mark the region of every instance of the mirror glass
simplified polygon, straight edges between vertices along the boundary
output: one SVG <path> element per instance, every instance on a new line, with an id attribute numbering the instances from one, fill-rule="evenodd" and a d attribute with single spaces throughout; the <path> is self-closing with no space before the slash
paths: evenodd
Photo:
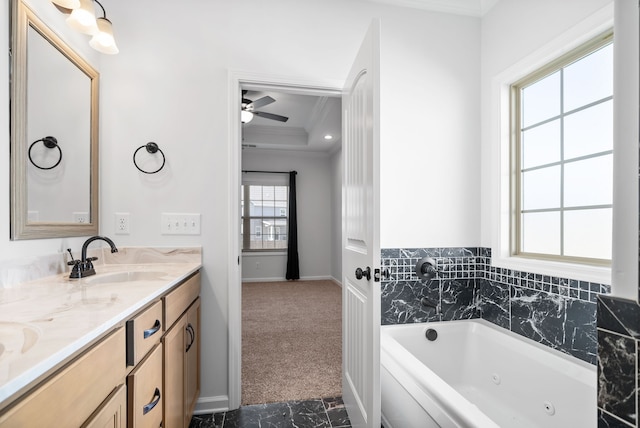
<path id="1" fill-rule="evenodd" d="M 21 1 L 14 1 L 12 47 L 14 54 L 12 59 L 11 146 L 12 191 L 11 212 L 12 239 L 32 239 L 96 234 L 98 230 L 97 134 L 98 120 L 98 73 L 49 28 Z"/>

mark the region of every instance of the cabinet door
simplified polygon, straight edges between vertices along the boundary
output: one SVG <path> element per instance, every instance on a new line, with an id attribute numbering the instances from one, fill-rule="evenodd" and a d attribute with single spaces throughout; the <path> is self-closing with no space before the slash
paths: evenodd
<path id="1" fill-rule="evenodd" d="M 179 428 L 184 426 L 185 415 L 184 396 L 184 370 L 185 352 L 187 340 L 186 323 L 186 318 L 182 316 L 163 337 L 164 361 L 164 388 L 165 392 L 164 415 L 164 427 Z"/>
<path id="2" fill-rule="evenodd" d="M 200 392 L 200 298 L 198 298 L 190 308 L 186 314 L 187 319 L 186 323 L 187 335 L 187 345 L 185 354 L 185 419 L 185 426 L 187 426 L 192 415 Z"/>
<path id="3" fill-rule="evenodd" d="M 151 352 L 127 377 L 128 401 L 128 419 L 130 428 L 158 428 L 162 425 L 163 413 L 163 372 L 162 374 L 163 360 L 162 345 L 158 345 Z"/>
<path id="4" fill-rule="evenodd" d="M 127 397 L 125 385 L 122 385 L 116 389 L 97 412 L 82 428 L 127 428 L 126 417 L 127 417 L 126 410 Z"/>

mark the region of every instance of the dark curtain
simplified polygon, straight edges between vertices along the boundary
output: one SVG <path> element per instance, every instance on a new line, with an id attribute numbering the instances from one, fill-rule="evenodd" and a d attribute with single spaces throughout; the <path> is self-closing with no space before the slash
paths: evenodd
<path id="1" fill-rule="evenodd" d="M 297 234 L 297 220 L 296 197 L 296 171 L 289 171 L 289 206 L 288 229 L 287 265 L 286 276 L 286 280 L 295 280 L 300 278 L 299 273 L 298 243 Z"/>

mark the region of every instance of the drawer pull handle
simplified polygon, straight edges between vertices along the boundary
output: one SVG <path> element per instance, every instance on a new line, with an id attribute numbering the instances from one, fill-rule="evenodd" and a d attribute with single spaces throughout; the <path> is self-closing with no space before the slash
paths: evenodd
<path id="1" fill-rule="evenodd" d="M 154 393 L 153 400 L 149 403 L 143 406 L 143 415 L 145 415 L 149 412 L 157 405 L 161 398 L 161 394 L 159 389 L 157 388 L 156 388 Z"/>
<path id="2" fill-rule="evenodd" d="M 191 323 L 189 323 L 186 328 L 186 330 L 190 337 L 189 342 L 186 347 L 186 351 L 184 352 L 188 352 L 195 340 L 195 331 Z"/>
<path id="3" fill-rule="evenodd" d="M 156 320 L 152 328 L 150 329 L 144 330 L 143 336 L 144 338 L 145 339 L 153 335 L 160 330 L 161 326 L 161 324 L 159 320 Z"/>

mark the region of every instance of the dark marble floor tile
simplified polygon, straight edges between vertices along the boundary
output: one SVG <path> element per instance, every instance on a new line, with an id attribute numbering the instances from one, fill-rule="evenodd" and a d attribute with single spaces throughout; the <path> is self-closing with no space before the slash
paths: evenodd
<path id="1" fill-rule="evenodd" d="M 194 415 L 191 420 L 189 428 L 222 428 L 224 419 L 224 413 L 215 413 L 217 414 Z"/>
<path id="2" fill-rule="evenodd" d="M 332 428 L 337 428 L 350 427 L 350 421 L 345 407 L 341 397 L 337 397 L 333 398 L 323 398 L 324 407 L 330 422 Z"/>
<path id="3" fill-rule="evenodd" d="M 326 414 L 322 400 L 310 400 L 308 401 L 296 401 L 281 403 L 274 403 L 244 406 L 239 409 L 227 412 L 225 413 L 223 428 L 294 428 L 298 427 L 319 428 L 332 428 Z"/>

